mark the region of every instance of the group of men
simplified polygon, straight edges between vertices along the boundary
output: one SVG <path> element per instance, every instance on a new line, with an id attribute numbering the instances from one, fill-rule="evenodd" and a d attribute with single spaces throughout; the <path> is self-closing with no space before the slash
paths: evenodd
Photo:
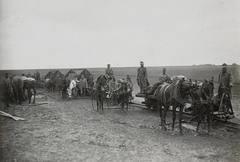
<path id="1" fill-rule="evenodd" d="M 137 71 L 137 80 L 138 84 L 140 87 L 140 93 L 144 93 L 146 92 L 148 94 L 152 93 L 151 90 L 154 90 L 154 86 L 155 86 L 155 88 L 162 83 L 171 81 L 171 79 L 167 73 L 166 72 L 166 68 L 163 68 L 163 72 L 161 76 L 160 74 L 159 81 L 154 85 L 153 84 L 153 88 L 148 91 L 147 92 L 147 88 L 149 85 L 147 77 L 147 70 L 145 66 L 144 68 L 144 64 L 142 60 L 140 63 L 140 66 Z M 218 95 L 219 99 L 220 99 L 225 90 L 228 89 L 228 94 L 229 92 L 232 97 L 231 93 L 231 89 L 233 86 L 234 81 L 233 78 L 232 74 L 228 71 L 226 62 L 223 64 L 222 65 L 222 70 L 219 75 L 218 78 L 218 85 L 219 83 L 218 90 Z"/>
<path id="2" fill-rule="evenodd" d="M 218 82 L 219 85 L 218 90 L 218 95 L 220 99 L 225 89 L 228 89 L 231 94 L 231 89 L 233 86 L 234 81 L 233 78 L 232 74 L 228 71 L 226 62 L 222 66 L 222 70 L 219 75 Z M 144 68 L 144 64 L 143 61 L 140 61 L 140 66 L 137 70 L 137 82 L 140 88 L 140 93 L 145 93 L 149 84 L 147 77 L 147 70 L 145 66 Z M 5 106 L 10 107 L 10 95 L 11 87 L 9 75 L 8 73 L 5 73 L 5 76 L 2 81 L 2 88 L 4 95 Z M 118 88 L 118 81 L 117 83 L 115 78 L 113 70 L 110 66 L 110 64 L 107 64 L 107 68 L 105 72 L 106 77 L 107 76 L 109 84 L 109 88 L 110 92 L 112 92 Z M 86 78 L 82 75 L 80 80 L 77 82 L 79 82 L 81 94 L 85 95 L 87 86 L 87 82 Z M 159 78 L 159 82 L 157 83 L 161 84 L 162 82 L 166 82 L 170 80 L 171 80 L 169 76 L 166 72 L 166 68 L 163 68 L 162 74 Z M 127 77 L 126 81 L 131 88 L 131 93 L 133 90 L 133 82 L 129 74 Z M 122 80 L 124 81 L 124 77 Z"/>
<path id="3" fill-rule="evenodd" d="M 109 91 L 109 95 L 106 97 L 111 97 L 113 94 L 113 99 L 115 100 L 116 98 L 114 97 L 113 92 L 119 88 L 122 82 L 126 82 L 128 87 L 130 88 L 130 96 L 133 100 L 132 91 L 133 93 L 133 86 L 134 84 L 130 76 L 131 75 L 127 75 L 126 81 L 125 78 L 120 79 L 116 81 L 116 79 L 114 75 L 113 69 L 112 69 L 110 64 L 107 64 L 107 69 L 105 71 L 105 75 L 106 75 L 108 79 Z"/>

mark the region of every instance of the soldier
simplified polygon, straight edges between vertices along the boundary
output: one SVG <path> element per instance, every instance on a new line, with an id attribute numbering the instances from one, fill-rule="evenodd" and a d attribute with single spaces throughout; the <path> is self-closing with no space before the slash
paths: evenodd
<path id="1" fill-rule="evenodd" d="M 127 75 L 127 83 L 129 88 L 130 86 L 130 97 L 132 101 L 133 98 L 132 93 L 134 89 L 134 87 L 133 89 L 134 84 L 132 80 L 130 75 Z"/>
<path id="2" fill-rule="evenodd" d="M 10 85 L 11 87 L 10 83 L 10 79 L 8 73 L 5 73 L 5 79 L 4 77 L 2 81 L 3 85 L 3 89 L 4 95 L 5 106 L 10 107 L 12 106 L 8 103 L 10 103 L 10 87 L 11 89 Z"/>
<path id="3" fill-rule="evenodd" d="M 163 72 L 162 70 L 163 74 L 159 77 L 159 81 L 162 82 L 171 82 L 171 78 L 169 76 L 166 72 L 166 68 L 163 68 Z"/>
<path id="4" fill-rule="evenodd" d="M 137 71 L 138 75 L 137 73 L 137 80 L 138 84 L 140 87 L 140 93 L 144 93 L 147 85 L 145 84 L 149 83 L 147 81 L 147 70 L 144 66 L 144 65 L 143 61 L 140 61 L 140 66 Z"/>
<path id="5" fill-rule="evenodd" d="M 87 79 L 83 76 L 85 75 L 81 75 L 81 79 L 79 80 L 80 94 L 81 95 L 85 96 L 86 94 L 86 90 L 88 86 Z"/>
<path id="6" fill-rule="evenodd" d="M 40 80 L 40 74 L 37 70 L 36 77 L 37 82 L 41 81 Z"/>
<path id="7" fill-rule="evenodd" d="M 105 72 L 105 76 L 106 74 L 107 78 L 110 78 L 111 76 L 111 79 L 114 75 L 114 73 L 111 67 L 110 68 L 110 64 L 107 64 L 107 68 Z"/>
<path id="8" fill-rule="evenodd" d="M 234 81 L 232 76 L 230 72 L 227 69 L 227 65 L 225 62 L 222 66 L 222 70 L 220 74 L 219 73 L 218 84 L 219 84 L 218 91 L 218 96 L 220 100 L 222 96 L 222 94 L 225 92 L 223 91 L 227 89 L 230 91 L 227 91 L 231 94 L 229 94 L 231 98 L 232 97 L 231 93 L 231 89 L 233 85 Z"/>

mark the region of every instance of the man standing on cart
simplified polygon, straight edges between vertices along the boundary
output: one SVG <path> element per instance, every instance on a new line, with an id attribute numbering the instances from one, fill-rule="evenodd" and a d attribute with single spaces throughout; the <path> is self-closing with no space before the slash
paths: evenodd
<path id="1" fill-rule="evenodd" d="M 137 82 L 140 87 L 140 93 L 145 93 L 146 87 L 146 86 L 150 86 L 149 85 L 147 78 L 147 70 L 145 66 L 144 68 L 144 64 L 143 61 L 140 61 L 140 66 L 137 71 L 138 75 L 137 73 Z"/>
<path id="2" fill-rule="evenodd" d="M 229 101 L 232 97 L 231 89 L 233 85 L 233 82 L 234 84 L 233 78 L 231 74 L 227 69 L 227 65 L 225 62 L 222 66 L 222 70 L 220 74 L 219 73 L 218 84 L 219 84 L 218 91 L 218 97 L 222 103 L 221 105 L 220 103 L 219 111 L 226 111 L 225 107 L 227 106 L 225 102 L 225 101 L 222 96 L 223 96 L 224 93 L 229 95 Z"/>
<path id="3" fill-rule="evenodd" d="M 218 84 L 219 84 L 218 91 L 218 96 L 220 100 L 222 96 L 222 94 L 226 91 L 224 90 L 228 90 L 228 92 L 230 96 L 230 98 L 232 98 L 231 89 L 233 87 L 233 83 L 234 83 L 232 75 L 227 69 L 227 65 L 225 62 L 222 66 L 222 70 L 220 74 L 219 73 Z"/>

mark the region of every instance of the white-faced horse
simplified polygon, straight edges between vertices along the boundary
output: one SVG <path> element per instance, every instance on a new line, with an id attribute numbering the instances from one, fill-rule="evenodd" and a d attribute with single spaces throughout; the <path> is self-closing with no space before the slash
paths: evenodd
<path id="1" fill-rule="evenodd" d="M 68 98 L 72 98 L 72 94 L 73 95 L 75 99 L 77 96 L 77 89 L 78 91 L 77 86 L 77 80 L 71 80 L 69 85 L 67 89 L 68 94 Z"/>

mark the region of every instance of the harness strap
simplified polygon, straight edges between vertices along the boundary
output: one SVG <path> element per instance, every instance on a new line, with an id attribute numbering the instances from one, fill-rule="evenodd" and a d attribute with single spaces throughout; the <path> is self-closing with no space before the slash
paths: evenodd
<path id="1" fill-rule="evenodd" d="M 167 101 L 165 93 L 169 86 L 170 88 L 170 85 L 169 85 L 164 86 L 167 88 L 164 89 L 164 93 L 162 94 L 164 94 L 163 98 L 164 102 L 168 102 Z"/>

